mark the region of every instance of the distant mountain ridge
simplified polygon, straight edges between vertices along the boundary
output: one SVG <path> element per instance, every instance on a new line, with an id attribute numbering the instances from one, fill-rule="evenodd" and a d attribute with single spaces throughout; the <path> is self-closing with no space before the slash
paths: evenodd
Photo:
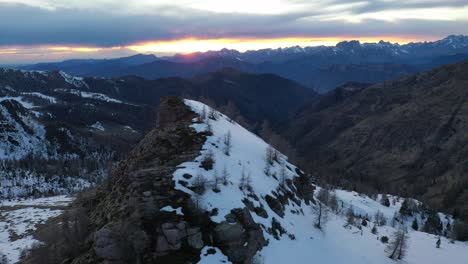
<path id="1" fill-rule="evenodd" d="M 319 92 L 323 93 L 347 82 L 352 81 L 376 83 L 395 78 L 410 75 L 448 63 L 454 63 L 468 58 L 468 36 L 458 35 L 452 35 L 438 41 L 413 43 L 402 45 L 381 41 L 377 43 L 361 43 L 357 40 L 340 42 L 335 46 L 301 47 L 297 46 L 287 48 L 269 49 L 241 52 L 234 50 L 225 49 L 218 51 L 212 51 L 158 58 L 152 55 L 137 55 L 129 57 L 107 60 L 74 60 L 55 63 L 45 63 L 20 67 L 29 70 L 62 70 L 77 76 L 115 77 L 129 75 L 134 75 L 149 79 L 154 79 L 166 77 L 181 77 L 190 78 L 197 75 L 215 71 L 225 67 L 230 67 L 242 71 L 253 73 L 271 73 L 294 80 Z"/>
<path id="2" fill-rule="evenodd" d="M 297 148 L 298 154 L 307 164 L 306 168 L 317 171 L 319 175 L 332 184 L 343 185 L 360 190 L 389 192 L 403 196 L 410 195 L 415 196 L 436 207 L 451 210 L 458 217 L 468 219 L 468 188 L 466 154 L 468 150 L 467 130 L 468 118 L 468 60 L 460 63 L 445 66 L 413 76 L 389 81 L 374 85 L 349 84 L 332 91 L 300 110 L 284 128 L 284 132 Z"/>

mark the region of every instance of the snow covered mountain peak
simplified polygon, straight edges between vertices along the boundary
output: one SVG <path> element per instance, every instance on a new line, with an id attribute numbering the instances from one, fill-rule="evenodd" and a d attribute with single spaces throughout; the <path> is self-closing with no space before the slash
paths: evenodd
<path id="1" fill-rule="evenodd" d="M 311 179 L 295 166 L 288 162 L 287 157 L 278 152 L 260 138 L 245 129 L 226 116 L 199 102 L 185 99 L 185 104 L 198 114 L 192 126 L 197 132 L 208 134 L 199 156 L 193 161 L 180 164 L 174 174 L 175 188 L 191 195 L 193 200 L 201 209 L 209 213 L 211 221 L 220 225 L 227 223 L 236 224 L 231 213 L 241 208 L 248 208 L 254 222 L 260 225 L 266 243 L 258 243 L 259 249 L 253 259 L 261 263 L 309 263 L 312 258 L 321 263 L 393 263 L 387 253 L 388 245 L 379 241 L 383 237 L 390 237 L 398 230 L 409 230 L 408 254 L 405 259 L 407 263 L 443 263 L 444 256 L 450 256 L 454 263 L 463 263 L 463 258 L 468 257 L 466 243 L 458 242 L 453 244 L 443 237 L 444 249 L 435 250 L 436 236 L 419 231 L 430 216 L 418 201 L 404 199 L 397 197 L 380 195 L 372 199 L 364 195 L 343 190 L 326 191 L 334 202 L 323 201 L 323 189 L 310 183 Z M 446 227 L 454 221 L 448 216 L 436 214 L 442 226 L 441 232 L 447 232 Z M 229 250 L 220 245 L 221 250 L 215 254 L 221 258 L 225 258 L 222 253 L 229 255 Z M 403 211 L 404 203 L 411 203 L 411 216 Z M 216 263 L 211 255 L 208 262 L 201 253 L 201 263 Z M 321 227 L 317 228 L 318 215 L 325 215 Z M 353 223 L 349 222 L 349 211 L 353 212 Z M 414 222 L 419 223 L 420 228 L 412 229 Z M 380 201 L 386 199 L 392 201 L 388 205 Z"/>

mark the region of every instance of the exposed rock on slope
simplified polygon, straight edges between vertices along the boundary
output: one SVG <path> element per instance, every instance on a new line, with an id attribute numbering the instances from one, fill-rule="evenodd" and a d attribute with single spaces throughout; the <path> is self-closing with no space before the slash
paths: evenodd
<path id="1" fill-rule="evenodd" d="M 255 221 L 249 209 L 262 211 L 266 219 L 270 218 L 264 208 L 255 206 L 255 199 L 263 199 L 252 193 L 252 197 L 239 197 L 233 210 L 222 211 L 222 207 L 210 209 L 201 206 L 200 201 L 192 200 L 194 183 L 188 183 L 197 176 L 192 173 L 183 173 L 182 180 L 174 181 L 173 176 L 176 170 L 185 168 L 184 162 L 196 161 L 210 132 L 196 131 L 192 126 L 192 122 L 197 116 L 181 99 L 170 98 L 163 101 L 160 108 L 159 127 L 148 134 L 145 138 L 118 167 L 111 180 L 110 190 L 101 192 L 93 202 L 98 204 L 90 213 L 96 228 L 88 251 L 73 262 L 78 263 L 102 260 L 119 263 L 129 261 L 172 263 L 186 263 L 200 259 L 200 249 L 206 245 L 217 245 L 234 263 L 251 263 L 254 256 L 266 243 L 262 229 Z M 278 207 L 279 212 L 285 210 L 282 203 L 293 199 L 300 203 L 295 194 L 278 190 L 269 197 Z M 273 232 L 277 232 L 271 222 L 261 226 L 266 229 L 269 225 Z M 188 190 L 182 191 L 176 185 L 187 186 Z M 122 255 L 122 247 L 130 250 Z M 225 220 L 214 221 L 209 216 Z M 231 169 L 229 173 L 240 173 Z M 282 196 L 282 201 L 276 200 Z M 125 241 L 119 240 L 123 236 Z"/>

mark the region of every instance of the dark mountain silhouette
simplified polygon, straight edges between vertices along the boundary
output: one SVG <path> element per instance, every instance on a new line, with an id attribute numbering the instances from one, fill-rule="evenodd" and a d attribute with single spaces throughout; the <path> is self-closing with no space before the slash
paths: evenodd
<path id="1" fill-rule="evenodd" d="M 348 84 L 325 95 L 317 101 L 304 107 L 300 111 L 284 129 L 284 133 L 292 140 L 308 169 L 315 171 L 319 176 L 333 183 L 346 185 L 351 188 L 370 191 L 388 192 L 419 197 L 440 208 L 455 210 L 455 214 L 468 216 L 466 208 L 468 179 L 465 158 L 468 152 L 468 141 L 466 135 L 468 120 L 468 60 L 457 64 L 445 66 L 413 76 L 373 85 Z"/>
<path id="2" fill-rule="evenodd" d="M 445 64 L 458 62 L 467 58 L 468 50 L 468 36 L 449 36 L 441 40 L 433 42 L 411 43 L 405 45 L 393 44 L 382 41 L 378 43 L 361 43 L 357 41 L 343 41 L 332 47 L 294 47 L 279 49 L 267 49 L 242 53 L 235 50 L 224 50 L 166 57 L 159 59 L 151 55 L 136 55 L 131 57 L 107 60 L 74 60 L 57 63 L 50 63 L 31 65 L 22 68 L 30 70 L 62 70 L 74 75 L 81 76 L 115 77 L 129 75 L 134 75 L 150 79 L 155 79 L 165 77 L 181 77 L 190 78 L 197 75 L 215 71 L 227 67 L 251 73 L 272 73 L 298 82 L 319 92 L 324 93 L 349 81 L 367 82 L 376 83 L 400 77 L 407 76 Z"/>

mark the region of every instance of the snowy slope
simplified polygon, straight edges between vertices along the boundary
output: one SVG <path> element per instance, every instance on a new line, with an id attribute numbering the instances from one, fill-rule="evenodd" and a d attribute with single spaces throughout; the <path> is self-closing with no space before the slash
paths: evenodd
<path id="1" fill-rule="evenodd" d="M 19 200 L 13 200 L 1 202 L 0 207 L 0 212 L 2 217 L 0 220 L 0 255 L 5 255 L 10 263 L 18 263 L 21 251 L 30 247 L 34 244 L 41 242 L 34 238 L 33 233 L 37 228 L 37 225 L 44 223 L 50 218 L 59 216 L 63 211 L 63 207 L 68 205 L 72 202 L 73 198 L 64 195 L 52 197 L 35 199 Z"/>
<path id="2" fill-rule="evenodd" d="M 288 180 L 299 176 L 295 166 L 289 163 L 286 156 L 280 154 L 270 169 L 269 176 L 265 172 L 265 155 L 268 144 L 219 112 L 212 112 L 209 107 L 196 101 L 186 100 L 185 103 L 201 116 L 211 111 L 214 118 L 200 118 L 202 122 L 195 120 L 192 126 L 198 132 L 212 130 L 212 135 L 208 136 L 201 153 L 193 162 L 187 162 L 179 165 L 173 176 L 177 189 L 192 195 L 193 200 L 206 211 L 219 213 L 211 215 L 212 222 L 221 223 L 232 209 L 245 207 L 245 201 L 249 201 L 257 208 L 263 208 L 267 215 L 260 216 L 252 211 L 253 220 L 262 226 L 264 236 L 269 243 L 256 255 L 257 263 L 343 263 L 352 264 L 375 263 L 394 263 L 385 252 L 386 245 L 379 241 L 380 236 L 390 236 L 396 230 L 389 225 L 379 227 L 377 235 L 371 233 L 372 223 L 360 229 L 356 226 L 347 226 L 344 213 L 336 213 L 327 208 L 328 220 L 321 231 L 314 226 L 318 210 L 318 204 L 307 205 L 303 200 L 297 201 L 290 198 L 284 203 L 283 213 L 278 213 L 271 209 L 266 197 L 296 192 L 290 184 L 282 184 L 281 174 Z M 453 245 L 443 237 L 441 249 L 434 248 L 437 238 L 433 235 L 417 231 L 409 231 L 408 255 L 401 263 L 415 264 L 424 263 L 444 263 L 463 264 L 468 258 L 468 244 L 456 241 Z M 386 207 L 368 197 L 341 190 L 335 191 L 342 212 L 352 206 L 356 214 L 373 216 L 376 211 L 384 212 L 385 217 L 391 219 L 401 204 Z M 218 249 L 211 250 L 212 254 L 206 254 L 206 248 L 202 251 L 200 263 L 219 263 L 226 259 Z M 225 154 L 224 138 L 229 132 L 232 136 L 232 148 L 229 155 Z M 200 168 L 207 155 L 213 155 L 214 162 L 213 169 Z M 196 194 L 191 187 L 200 186 L 200 179 L 206 179 L 206 190 L 201 194 Z M 229 175 L 227 184 L 220 183 L 215 178 L 223 176 L 223 171 L 227 171 Z M 273 222 L 279 223 L 285 232 L 280 232 L 273 227 Z M 242 183 L 246 180 L 251 183 L 251 191 Z M 191 174 L 195 177 L 186 177 Z"/>
<path id="3" fill-rule="evenodd" d="M 30 115 L 30 112 L 26 110 L 30 105 L 25 103 L 17 98 L 8 98 L 2 97 L 0 101 L 0 159 L 17 159 L 22 158 L 29 154 L 44 156 L 47 152 L 47 142 L 45 139 L 45 127 L 36 121 L 34 117 Z"/>

